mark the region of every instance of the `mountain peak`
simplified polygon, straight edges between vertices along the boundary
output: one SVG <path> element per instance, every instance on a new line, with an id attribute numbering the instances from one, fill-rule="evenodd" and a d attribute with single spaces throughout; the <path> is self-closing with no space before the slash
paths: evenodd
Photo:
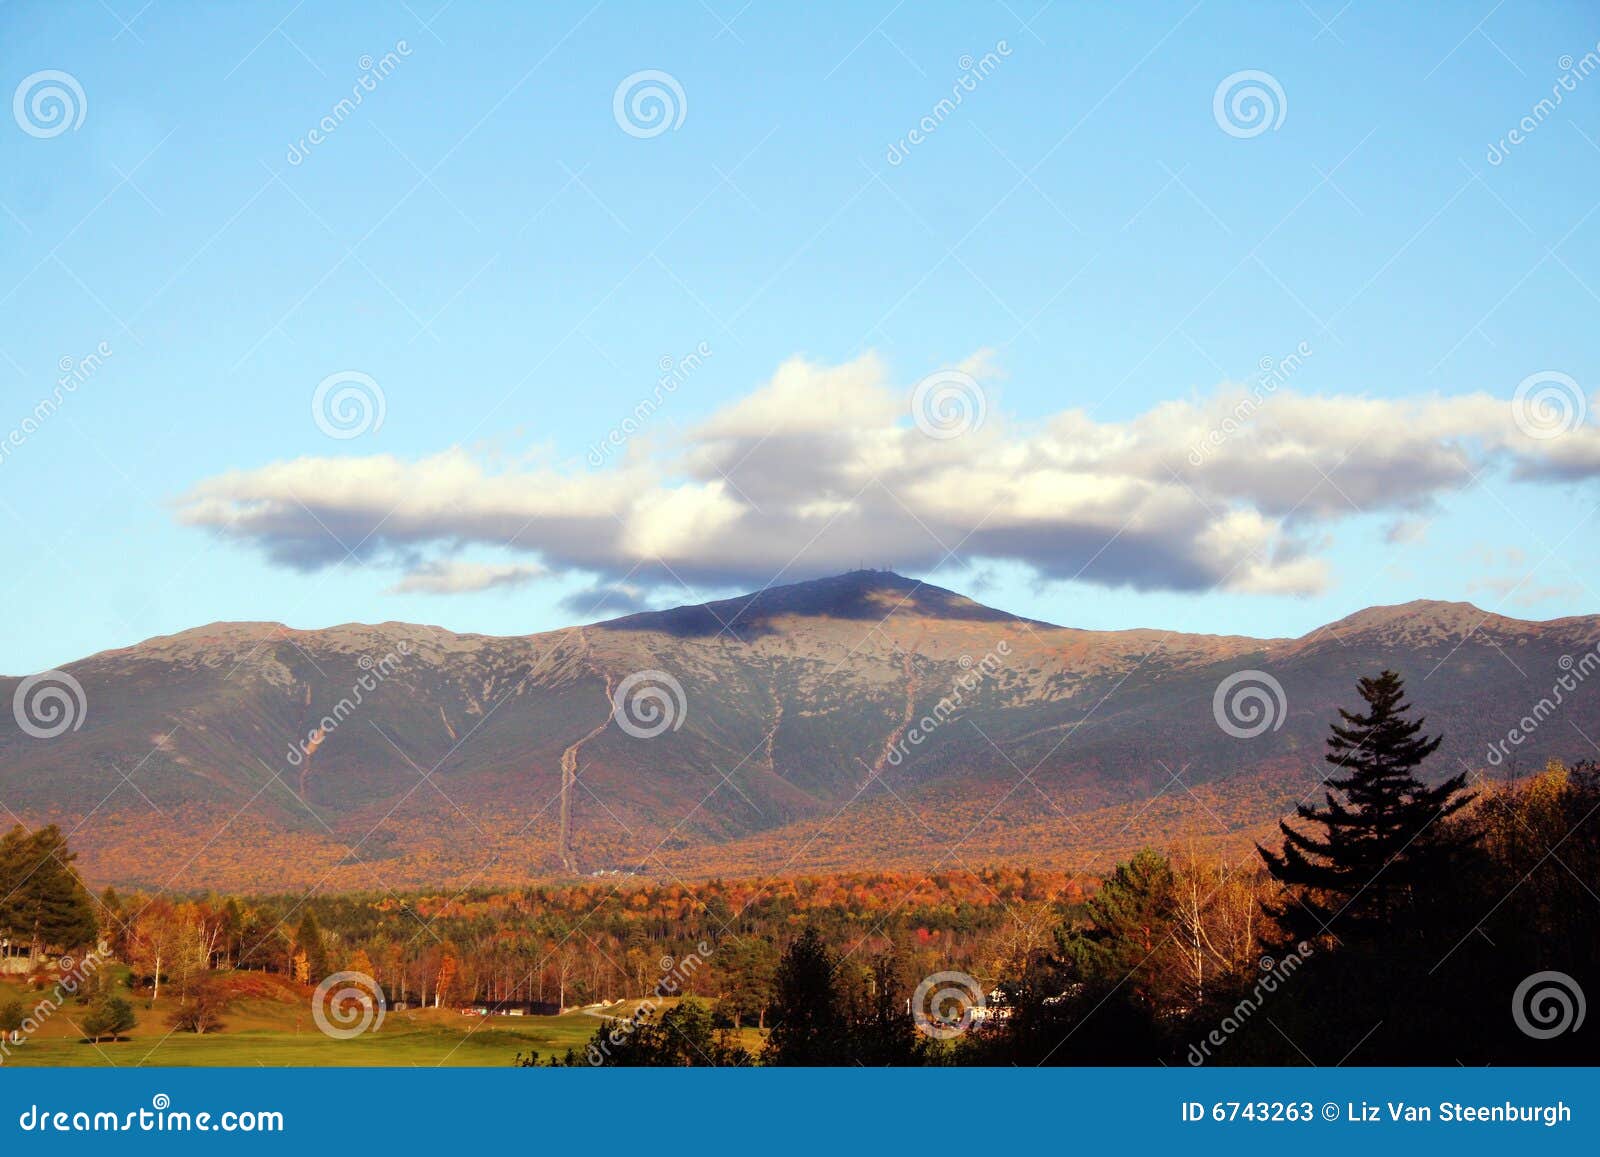
<path id="1" fill-rule="evenodd" d="M 1372 606 L 1355 612 L 1327 626 L 1322 630 L 1359 631 L 1383 631 L 1399 627 L 1413 629 L 1421 627 L 1463 627 L 1467 629 L 1490 620 L 1503 620 L 1502 616 L 1487 612 L 1468 602 L 1419 599 L 1400 604 Z"/>
<path id="2" fill-rule="evenodd" d="M 1508 639 L 1539 633 L 1546 625 L 1511 618 L 1482 609 L 1469 602 L 1420 599 L 1400 604 L 1368 607 L 1321 627 L 1296 641 L 1297 646 L 1319 646 L 1332 639 L 1343 647 L 1358 642 L 1393 648 L 1430 646 L 1440 642 L 1459 642 L 1470 637 Z"/>
<path id="3" fill-rule="evenodd" d="M 887 570 L 861 569 L 830 576 L 766 588 L 746 595 L 668 610 L 637 613 L 599 624 L 603 630 L 658 631 L 681 637 L 715 636 L 723 633 L 746 639 L 772 632 L 774 621 L 785 618 L 878 621 L 892 615 L 897 617 L 990 622 L 1024 622 L 1022 618 L 978 603 L 952 591 Z"/>

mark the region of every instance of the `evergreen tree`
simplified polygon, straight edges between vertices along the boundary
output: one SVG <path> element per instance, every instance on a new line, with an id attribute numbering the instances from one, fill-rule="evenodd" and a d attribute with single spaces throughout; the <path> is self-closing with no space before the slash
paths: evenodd
<path id="1" fill-rule="evenodd" d="M 722 974 L 724 989 L 716 1010 L 719 1017 L 737 1029 L 742 1028 L 747 1021 L 756 1023 L 758 1027 L 764 1028 L 767 1011 L 772 998 L 776 953 L 771 943 L 764 939 L 749 937 L 721 951 L 724 964 Z"/>
<path id="2" fill-rule="evenodd" d="M 585 1062 L 594 1066 L 635 1067 L 736 1067 L 750 1064 L 750 1056 L 728 1036 L 715 1030 L 711 1010 L 698 999 L 686 998 L 664 1012 L 659 1018 L 647 1015 L 632 1021 L 615 1020 L 602 1023 L 595 1031 L 581 1061 L 569 1052 L 565 1065 Z M 553 1059 L 551 1065 L 561 1067 L 560 1062 Z"/>
<path id="3" fill-rule="evenodd" d="M 816 929 L 808 927 L 786 950 L 777 966 L 773 1009 L 773 1026 L 763 1056 L 765 1063 L 790 1066 L 815 1066 L 841 1063 L 846 1023 L 840 995 L 834 983 L 835 958 Z"/>
<path id="4" fill-rule="evenodd" d="M 313 914 L 307 911 L 303 917 L 296 932 L 295 947 L 304 957 L 308 983 L 315 985 L 330 973 L 325 943 L 319 926 Z"/>
<path id="5" fill-rule="evenodd" d="M 52 824 L 30 834 L 18 824 L 0 839 L 0 937 L 31 945 L 36 956 L 48 948 L 72 950 L 94 944 L 99 932 L 92 899 L 71 866 L 75 859 L 58 827 Z"/>
<path id="6" fill-rule="evenodd" d="M 217 946 L 223 954 L 223 962 L 229 965 L 236 964 L 240 949 L 240 940 L 244 925 L 244 919 L 238 901 L 229 896 L 223 908 L 217 941 Z"/>
<path id="7" fill-rule="evenodd" d="M 927 1063 L 933 1042 L 918 1029 L 910 1007 L 916 984 L 904 952 L 896 946 L 874 958 L 859 970 L 857 983 L 850 992 L 846 1053 L 831 1062 L 837 1064 L 851 1063 L 867 1066 L 909 1066 Z"/>
<path id="8" fill-rule="evenodd" d="M 1033 950 L 1021 963 L 1020 974 L 1000 984 L 1006 1018 L 959 1040 L 955 1052 L 958 1063 L 1052 1065 L 1099 1064 L 1150 1064 L 1162 1058 L 1160 979 L 1172 953 L 1172 931 L 1177 911 L 1174 876 L 1169 859 L 1152 849 L 1143 849 L 1106 876 L 1095 894 L 1075 908 L 1055 932 L 1053 950 Z"/>
<path id="9" fill-rule="evenodd" d="M 95 1002 L 86 1016 L 81 1027 L 85 1034 L 96 1042 L 108 1036 L 115 1040 L 119 1035 L 132 1029 L 137 1023 L 133 1008 L 127 1001 L 108 993 Z"/>
<path id="10" fill-rule="evenodd" d="M 287 972 L 290 968 L 290 946 L 281 929 L 281 922 L 277 910 L 269 905 L 251 909 L 245 916 L 238 936 L 237 965 L 243 968 L 265 969 L 276 972 Z"/>
<path id="11" fill-rule="evenodd" d="M 1287 934 L 1289 942 L 1322 942 L 1332 935 L 1347 943 L 1371 943 L 1384 936 L 1418 927 L 1420 892 L 1447 879 L 1451 869 L 1476 835 L 1451 819 L 1475 797 L 1465 790 L 1464 773 L 1430 788 L 1413 773 L 1442 741 L 1420 735 L 1425 719 L 1410 719 L 1401 677 L 1386 669 L 1378 677 L 1358 680 L 1359 693 L 1367 706 L 1364 714 L 1340 709 L 1341 722 L 1332 724 L 1325 760 L 1340 770 L 1326 781 L 1325 806 L 1298 805 L 1297 816 L 1323 830 L 1307 834 L 1280 820 L 1284 841 L 1280 853 L 1257 847 L 1271 875 L 1289 889 L 1286 901 L 1266 908 Z"/>
<path id="12" fill-rule="evenodd" d="M 1125 985 L 1140 1003 L 1152 1004 L 1154 982 L 1170 946 L 1171 927 L 1176 913 L 1175 881 L 1169 860 L 1158 852 L 1147 847 L 1116 867 L 1097 892 L 1084 903 L 1082 916 L 1056 931 L 1057 955 L 1067 975 L 1095 991 Z"/>
<path id="13" fill-rule="evenodd" d="M 102 924 L 102 939 L 108 943 L 112 955 L 125 958 L 128 938 L 128 913 L 125 912 L 123 902 L 114 887 L 108 886 L 102 892 L 99 899 L 99 911 Z"/>

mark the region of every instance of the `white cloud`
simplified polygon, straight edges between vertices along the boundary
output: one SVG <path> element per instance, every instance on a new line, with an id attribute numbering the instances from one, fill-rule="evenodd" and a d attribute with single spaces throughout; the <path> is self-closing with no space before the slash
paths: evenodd
<path id="1" fill-rule="evenodd" d="M 1385 512 L 1401 527 L 1499 461 L 1525 481 L 1557 482 L 1600 475 L 1600 427 L 1581 426 L 1556 439 L 1534 439 L 1517 428 L 1508 401 L 1483 394 L 1403 400 L 1300 395 L 1282 388 L 1261 399 L 1227 386 L 1205 399 L 1165 403 L 1124 421 L 1099 421 L 1076 409 L 1023 428 L 993 411 L 980 429 L 949 440 L 928 438 L 910 422 L 907 388 L 892 387 L 881 359 L 870 354 L 836 367 L 791 358 L 766 384 L 705 420 L 671 451 L 657 447 L 605 472 L 528 469 L 489 462 L 458 448 L 410 462 L 391 456 L 293 460 L 204 480 L 182 499 L 181 520 L 260 545 L 277 563 L 311 569 L 355 556 L 383 564 L 441 557 L 471 544 L 524 550 L 553 570 L 590 572 L 605 584 L 751 586 L 848 569 L 864 558 L 906 569 L 931 569 L 953 549 L 963 561 L 1018 561 L 1042 576 L 1137 588 L 1299 594 L 1326 587 L 1325 528 L 1356 513 Z M 486 575 L 451 564 L 437 575 L 409 576 L 410 589 L 469 589 Z M 975 376 L 993 376 L 986 352 L 962 364 Z"/>
<path id="2" fill-rule="evenodd" d="M 538 564 L 504 564 L 494 565 L 448 560 L 440 560 L 422 564 L 409 571 L 387 593 L 461 594 L 499 588 L 518 587 L 548 575 L 548 569 Z"/>

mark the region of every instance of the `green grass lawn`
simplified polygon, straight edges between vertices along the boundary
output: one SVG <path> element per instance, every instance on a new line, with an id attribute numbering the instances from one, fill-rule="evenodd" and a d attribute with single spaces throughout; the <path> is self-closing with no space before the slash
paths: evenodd
<path id="1" fill-rule="evenodd" d="M 559 1016 L 477 1017 L 443 1009 L 413 1009 L 387 1014 L 380 1029 L 346 1040 L 331 1039 L 316 1028 L 307 1003 L 284 999 L 240 999 L 223 1016 L 223 1031 L 199 1035 L 168 1030 L 168 1000 L 152 1010 L 144 998 L 122 991 L 134 1006 L 139 1023 L 124 1040 L 88 1043 L 77 1026 L 86 1009 L 70 1001 L 44 1020 L 40 1028 L 3 1058 L 4 1066 L 27 1067 L 151 1066 L 210 1067 L 290 1066 L 510 1066 L 518 1055 L 537 1051 L 544 1060 L 571 1048 L 581 1052 L 603 1019 L 589 1012 L 570 1012 Z M 43 994 L 0 982 L 0 1002 L 17 996 L 31 1007 Z M 746 1048 L 759 1053 L 761 1034 L 749 1029 L 741 1034 Z M 598 1011 L 627 1015 L 637 1006 L 636 1000 Z"/>
<path id="2" fill-rule="evenodd" d="M 13 1049 L 6 1065 L 43 1067 L 50 1066 L 503 1066 L 510 1065 L 518 1052 L 539 1051 L 544 1057 L 571 1047 L 582 1050 L 598 1022 L 585 1014 L 520 1018 L 458 1018 L 465 1022 L 460 1028 L 410 1019 L 404 1014 L 390 1014 L 381 1029 L 346 1041 L 326 1037 L 309 1021 L 298 1031 L 256 1029 L 199 1035 L 189 1033 L 141 1034 L 114 1043 L 103 1041 L 97 1045 L 66 1037 L 37 1037 Z"/>

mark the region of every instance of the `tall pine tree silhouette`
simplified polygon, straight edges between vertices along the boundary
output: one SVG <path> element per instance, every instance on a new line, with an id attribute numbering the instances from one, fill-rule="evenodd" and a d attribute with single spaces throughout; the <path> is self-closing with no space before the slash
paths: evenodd
<path id="1" fill-rule="evenodd" d="M 1464 773 L 1430 788 L 1412 773 L 1439 747 L 1442 737 L 1420 736 L 1425 719 L 1410 719 L 1401 676 L 1387 669 L 1374 678 L 1360 678 L 1357 688 L 1368 709 L 1362 714 L 1340 709 L 1341 723 L 1331 724 L 1326 761 L 1341 770 L 1326 779 L 1325 806 L 1300 804 L 1297 817 L 1323 830 L 1307 834 L 1280 820 L 1284 840 L 1281 853 L 1257 847 L 1271 875 L 1288 888 L 1284 903 L 1267 907 L 1292 942 L 1319 942 L 1332 935 L 1349 945 L 1404 936 L 1419 925 L 1419 902 L 1431 883 L 1443 881 L 1474 833 L 1448 821 L 1475 797 L 1465 790 Z"/>
<path id="2" fill-rule="evenodd" d="M 783 954 L 776 971 L 772 1029 L 762 1055 L 763 1063 L 787 1066 L 817 1066 L 843 1063 L 846 1032 L 845 1016 L 834 975 L 838 962 L 816 928 L 807 927 Z"/>

